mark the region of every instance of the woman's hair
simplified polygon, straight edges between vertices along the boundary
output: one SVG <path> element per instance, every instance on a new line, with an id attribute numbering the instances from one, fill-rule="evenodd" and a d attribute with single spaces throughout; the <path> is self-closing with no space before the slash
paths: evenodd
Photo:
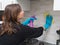
<path id="1" fill-rule="evenodd" d="M 3 35 L 5 33 L 11 34 L 16 32 L 17 31 L 13 29 L 14 25 L 12 24 L 16 23 L 17 24 L 18 23 L 17 18 L 18 14 L 21 12 L 21 8 L 19 4 L 9 4 L 11 5 L 7 5 L 4 12 L 3 17 L 4 17 L 2 27 L 1 28 L 0 35 Z"/>

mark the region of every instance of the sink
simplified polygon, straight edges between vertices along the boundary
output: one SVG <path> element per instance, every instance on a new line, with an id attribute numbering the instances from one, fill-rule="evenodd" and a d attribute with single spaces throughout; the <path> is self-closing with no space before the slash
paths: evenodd
<path id="1" fill-rule="evenodd" d="M 56 32 L 59 36 L 60 34 L 60 30 L 57 30 Z"/>

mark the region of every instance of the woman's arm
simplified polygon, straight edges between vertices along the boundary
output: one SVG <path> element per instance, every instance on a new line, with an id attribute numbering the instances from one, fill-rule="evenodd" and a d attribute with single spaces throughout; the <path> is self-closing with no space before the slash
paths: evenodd
<path id="1" fill-rule="evenodd" d="M 43 33 L 44 28 L 42 27 L 34 28 L 30 28 L 32 27 L 22 25 L 21 27 L 25 34 L 23 35 L 27 38 L 35 38 L 41 36 Z"/>

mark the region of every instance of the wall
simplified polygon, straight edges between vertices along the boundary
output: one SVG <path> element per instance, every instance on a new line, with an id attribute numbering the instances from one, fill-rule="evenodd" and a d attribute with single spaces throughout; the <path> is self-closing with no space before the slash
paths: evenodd
<path id="1" fill-rule="evenodd" d="M 35 27 L 43 26 L 45 23 L 45 19 L 43 13 L 46 11 L 50 13 L 54 18 L 54 25 L 53 23 L 51 27 L 48 31 L 44 32 L 44 34 L 40 37 L 36 39 L 41 40 L 49 43 L 56 44 L 56 41 L 59 37 L 56 32 L 56 29 L 57 31 L 60 27 L 59 23 L 60 25 L 59 17 L 60 19 L 60 11 L 53 11 L 53 0 L 31 0 L 31 10 L 28 14 L 28 12 L 25 12 L 26 15 L 24 16 L 30 17 L 32 15 L 36 15 L 37 19 L 38 18 L 34 23 Z"/>

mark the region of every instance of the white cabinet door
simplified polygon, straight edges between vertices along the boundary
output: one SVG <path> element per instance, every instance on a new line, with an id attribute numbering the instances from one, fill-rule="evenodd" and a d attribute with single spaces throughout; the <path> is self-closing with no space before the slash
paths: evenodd
<path id="1" fill-rule="evenodd" d="M 21 6 L 24 11 L 29 11 L 30 9 L 30 0 L 17 0 L 18 2 Z"/>
<path id="2" fill-rule="evenodd" d="M 11 0 L 0 0 L 0 7 L 1 5 L 0 10 L 4 10 L 5 8 L 8 4 L 12 4 L 14 2 Z"/>
<path id="3" fill-rule="evenodd" d="M 0 1 L 0 11 L 2 8 L 2 3 Z"/>
<path id="4" fill-rule="evenodd" d="M 55 11 L 60 11 L 60 0 L 54 0 L 53 9 Z"/>

